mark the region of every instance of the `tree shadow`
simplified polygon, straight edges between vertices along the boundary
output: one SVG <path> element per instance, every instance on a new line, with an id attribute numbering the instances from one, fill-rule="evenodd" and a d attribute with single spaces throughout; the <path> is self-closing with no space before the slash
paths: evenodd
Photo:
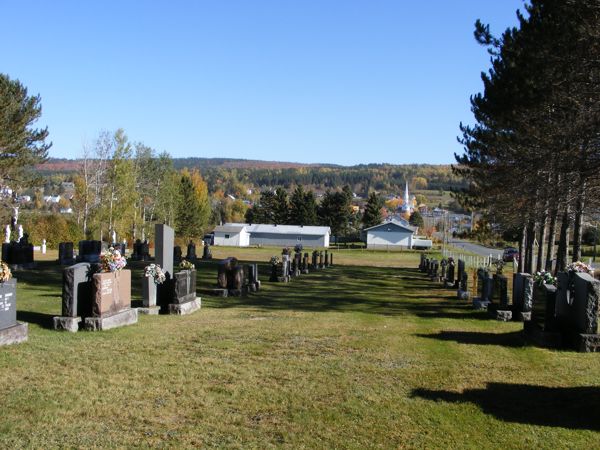
<path id="1" fill-rule="evenodd" d="M 17 320 L 19 321 L 36 324 L 43 328 L 49 329 L 53 329 L 53 318 L 55 315 L 37 312 L 31 311 L 23 311 L 17 310 Z"/>
<path id="2" fill-rule="evenodd" d="M 553 387 L 519 384 L 497 383 L 488 383 L 485 389 L 467 389 L 461 393 L 448 391 L 439 391 L 424 389 L 416 389 L 412 391 L 412 396 L 434 401 L 441 401 L 453 403 L 472 403 L 479 406 L 485 413 L 493 416 L 499 420 L 524 424 L 596 431 L 600 431 L 600 387 L 593 386 L 581 387 Z"/>
<path id="3" fill-rule="evenodd" d="M 495 345 L 507 347 L 523 347 L 527 345 L 523 335 L 521 331 L 517 331 L 508 333 L 495 333 L 479 332 L 457 331 L 441 331 L 436 334 L 415 334 L 420 337 L 445 341 L 454 341 L 461 344 L 490 345 Z"/>

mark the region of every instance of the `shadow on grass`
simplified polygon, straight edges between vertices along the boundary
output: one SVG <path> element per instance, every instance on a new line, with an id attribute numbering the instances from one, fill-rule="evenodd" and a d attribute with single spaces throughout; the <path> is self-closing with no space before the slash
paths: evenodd
<path id="1" fill-rule="evenodd" d="M 462 393 L 421 389 L 412 390 L 412 396 L 434 401 L 440 401 L 452 403 L 471 403 L 479 406 L 485 413 L 493 416 L 499 420 L 516 423 L 596 431 L 600 431 L 600 387 L 591 386 L 587 387 L 550 387 L 520 384 L 494 383 L 489 383 L 485 389 L 468 389 Z"/>
<path id="2" fill-rule="evenodd" d="M 43 328 L 49 329 L 53 329 L 53 318 L 55 315 L 48 314 L 31 311 L 17 311 L 17 320 L 19 321 L 31 323 L 36 324 Z"/>
<path id="3" fill-rule="evenodd" d="M 454 341 L 463 344 L 488 345 L 497 345 L 507 347 L 521 347 L 526 346 L 526 342 L 524 339 L 521 331 L 505 333 L 469 332 L 465 331 L 441 331 L 436 334 L 416 334 L 416 336 L 425 338 L 441 340 L 442 341 Z"/>

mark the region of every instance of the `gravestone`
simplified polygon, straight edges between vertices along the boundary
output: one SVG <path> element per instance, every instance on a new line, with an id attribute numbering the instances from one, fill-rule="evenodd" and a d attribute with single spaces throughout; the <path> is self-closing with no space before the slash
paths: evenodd
<path id="1" fill-rule="evenodd" d="M 59 242 L 58 263 L 60 265 L 72 265 L 75 263 L 74 252 L 74 246 L 73 242 Z"/>
<path id="2" fill-rule="evenodd" d="M 260 288 L 261 283 L 258 277 L 258 264 L 255 263 L 245 264 L 245 270 L 247 274 L 247 285 L 250 292 L 257 292 Z"/>
<path id="3" fill-rule="evenodd" d="M 448 262 L 446 259 L 442 259 L 442 260 L 440 263 L 441 272 L 440 273 L 440 280 L 445 280 L 447 275 L 447 268 Z"/>
<path id="4" fill-rule="evenodd" d="M 429 275 L 432 281 L 438 279 L 439 263 L 440 262 L 434 259 L 430 261 L 430 266 Z"/>
<path id="5" fill-rule="evenodd" d="M 196 252 L 196 248 L 195 244 L 191 241 L 190 242 L 187 246 L 187 252 L 186 259 L 189 261 L 194 261 L 197 259 Z"/>
<path id="6" fill-rule="evenodd" d="M 457 271 L 457 275 L 455 285 L 456 285 L 456 289 L 460 289 L 460 284 L 463 278 L 463 274 L 465 274 L 465 261 L 461 259 L 458 260 Z"/>
<path id="7" fill-rule="evenodd" d="M 147 240 L 144 240 L 140 248 L 141 257 L 142 261 L 149 261 L 150 257 L 149 244 Z"/>
<path id="8" fill-rule="evenodd" d="M 136 240 L 133 244 L 132 249 L 132 253 L 130 257 L 131 261 L 138 261 L 142 259 L 141 252 L 141 244 L 142 244 L 140 239 L 136 239 Z"/>
<path id="9" fill-rule="evenodd" d="M 317 261 L 318 255 L 318 250 L 317 252 L 316 250 L 312 252 L 312 260 L 311 269 L 316 270 L 319 268 L 318 263 L 318 259 Z"/>
<path id="10" fill-rule="evenodd" d="M 533 301 L 534 282 L 532 276 L 526 273 L 518 273 L 513 275 L 513 295 L 512 302 L 513 320 L 522 321 L 526 321 L 530 320 Z"/>
<path id="11" fill-rule="evenodd" d="M 0 345 L 6 345 L 15 344 L 27 341 L 28 337 L 28 324 L 24 323 L 18 322 L 16 312 L 17 292 L 16 288 L 17 280 L 13 278 L 0 284 Z"/>
<path id="12" fill-rule="evenodd" d="M 319 254 L 319 268 L 322 269 L 324 268 L 324 256 L 323 251 L 320 251 Z"/>
<path id="13" fill-rule="evenodd" d="M 180 263 L 182 259 L 182 251 L 180 246 L 174 246 L 173 251 L 173 259 L 175 263 Z"/>
<path id="14" fill-rule="evenodd" d="M 329 265 L 328 256 L 328 250 L 325 250 L 324 253 L 324 266 L 326 269 Z"/>
<path id="15" fill-rule="evenodd" d="M 100 259 L 100 255 L 102 251 L 102 242 L 94 240 L 83 240 L 78 243 L 79 250 L 77 258 L 77 262 L 98 263 Z"/>
<path id="16" fill-rule="evenodd" d="M 83 317 L 87 317 L 92 315 L 91 300 L 93 293 L 92 276 L 96 271 L 96 266 L 89 263 L 79 263 L 63 269 L 62 300 L 62 316 L 55 316 L 53 319 L 54 329 L 75 332 L 79 331 L 79 325 Z"/>
<path id="17" fill-rule="evenodd" d="M 329 256 L 329 266 L 333 266 L 333 253 L 330 253 Z"/>
<path id="18" fill-rule="evenodd" d="M 493 318 L 500 321 L 510 321 L 512 318 L 512 310 L 509 304 L 508 293 L 508 281 L 506 277 L 500 274 L 494 274 L 492 283 L 493 287 L 492 292 L 491 302 L 488 306 L 488 311 Z"/>
<path id="19" fill-rule="evenodd" d="M 137 309 L 131 309 L 131 271 L 126 269 L 114 272 L 108 272 L 96 273 L 92 275 L 92 290 L 91 305 L 91 315 L 84 318 L 84 328 L 89 331 L 104 330 L 137 323 L 138 319 L 138 314 Z"/>
<path id="20" fill-rule="evenodd" d="M 258 265 L 254 263 L 251 264 L 241 265 L 236 258 L 231 257 L 219 262 L 217 280 L 217 289 L 212 290 L 214 294 L 222 297 L 235 296 L 246 296 L 249 291 L 254 292 L 258 291 L 260 287 L 260 282 L 258 279 Z"/>
<path id="21" fill-rule="evenodd" d="M 282 259 L 281 263 L 277 265 L 278 272 L 277 273 L 277 282 L 289 282 L 290 276 L 289 278 L 290 268 L 290 258 L 288 254 L 282 254 Z"/>
<path id="22" fill-rule="evenodd" d="M 155 256 L 156 264 L 160 265 L 168 279 L 172 278 L 173 274 L 173 269 L 174 263 L 173 259 L 174 237 L 174 229 L 164 224 L 155 224 Z"/>
<path id="23" fill-rule="evenodd" d="M 422 253 L 420 255 L 420 260 L 419 265 L 418 267 L 421 272 L 423 271 L 426 264 L 426 255 Z"/>
<path id="24" fill-rule="evenodd" d="M 208 260 L 212 259 L 212 253 L 210 249 L 210 247 L 208 243 L 205 243 L 203 248 L 203 252 L 202 259 L 204 260 Z"/>
<path id="25" fill-rule="evenodd" d="M 447 270 L 445 281 L 446 286 L 452 288 L 457 288 L 455 285 L 455 265 L 454 261 L 451 257 L 448 261 L 448 265 Z"/>
<path id="26" fill-rule="evenodd" d="M 559 320 L 563 328 L 563 334 L 566 341 L 570 346 L 581 352 L 600 351 L 599 319 L 600 309 L 599 305 L 600 299 L 600 282 L 586 273 L 574 273 L 573 277 L 574 291 L 574 297 L 566 316 L 560 316 Z"/>
<path id="27" fill-rule="evenodd" d="M 524 323 L 524 331 L 528 338 L 532 340 L 539 345 L 551 347 L 557 347 L 562 345 L 562 338 L 555 315 L 556 298 L 557 290 L 553 285 L 534 283 L 533 298 L 531 316 L 531 320 Z"/>
<path id="28" fill-rule="evenodd" d="M 309 255 L 308 253 L 304 253 L 303 257 L 302 262 L 301 270 L 303 274 L 308 274 L 309 272 Z"/>
<path id="29" fill-rule="evenodd" d="M 19 242 L 2 243 L 2 260 L 8 264 L 13 269 L 23 269 L 32 268 L 35 266 L 34 261 L 34 252 L 33 245 L 29 243 L 27 237 L 24 236 Z"/>
<path id="30" fill-rule="evenodd" d="M 479 296 L 473 299 L 473 307 L 476 309 L 486 309 L 491 302 L 493 285 L 493 278 L 486 269 L 480 268 L 477 271 L 477 278 L 479 289 Z"/>
<path id="31" fill-rule="evenodd" d="M 138 313 L 152 315 L 157 315 L 160 311 L 160 307 L 157 302 L 158 290 L 158 286 L 155 282 L 153 277 L 148 277 L 144 276 L 142 279 L 142 307 L 138 309 Z"/>
<path id="32" fill-rule="evenodd" d="M 294 255 L 292 275 L 296 277 L 300 275 L 301 271 L 301 256 L 302 256 L 300 252 L 296 252 Z"/>

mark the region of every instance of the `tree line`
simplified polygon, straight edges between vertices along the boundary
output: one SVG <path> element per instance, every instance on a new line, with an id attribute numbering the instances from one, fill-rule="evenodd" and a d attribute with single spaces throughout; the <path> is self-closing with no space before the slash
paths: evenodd
<path id="1" fill-rule="evenodd" d="M 491 68 L 482 75 L 484 90 L 470 99 L 475 125 L 461 125 L 463 153 L 455 156 L 458 163 L 453 169 L 455 174 L 468 180 L 470 186 L 458 196 L 464 205 L 484 211 L 489 221 L 505 230 L 515 230 L 520 243 L 519 271 L 550 270 L 555 262 L 555 271 L 565 269 L 572 240 L 571 260 L 581 260 L 582 225 L 597 213 L 600 183 L 600 141 L 598 132 L 600 113 L 600 4 L 595 0 L 531 0 L 523 12 L 518 12 L 518 26 L 507 30 L 499 37 L 495 37 L 487 26 L 478 21 L 475 27 L 475 36 L 478 42 L 487 48 L 491 56 Z"/>

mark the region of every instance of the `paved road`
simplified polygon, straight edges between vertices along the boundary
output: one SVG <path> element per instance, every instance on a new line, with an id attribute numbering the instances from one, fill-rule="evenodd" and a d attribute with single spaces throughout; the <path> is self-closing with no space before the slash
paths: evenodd
<path id="1" fill-rule="evenodd" d="M 449 243 L 453 246 L 459 249 L 463 249 L 466 251 L 482 256 L 486 257 L 491 254 L 497 258 L 502 256 L 504 250 L 500 250 L 491 248 L 458 239 L 450 239 Z"/>

